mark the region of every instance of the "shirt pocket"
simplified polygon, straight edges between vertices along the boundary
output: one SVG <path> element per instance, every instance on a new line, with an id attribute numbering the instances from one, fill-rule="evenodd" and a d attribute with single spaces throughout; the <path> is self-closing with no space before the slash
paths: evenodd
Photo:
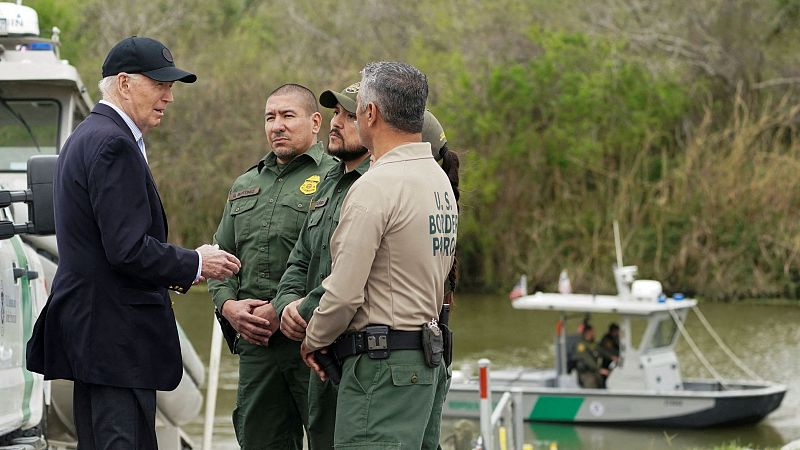
<path id="1" fill-rule="evenodd" d="M 247 240 L 249 234 L 253 228 L 254 217 L 254 208 L 257 202 L 257 197 L 246 197 L 238 199 L 232 201 L 229 214 L 233 222 L 234 228 L 235 242 L 238 250 L 243 242 Z"/>
<path id="2" fill-rule="evenodd" d="M 320 207 L 308 213 L 309 217 L 308 218 L 308 230 L 318 226 L 322 222 L 325 212 L 326 211 L 324 207 Z"/>
<path id="3" fill-rule="evenodd" d="M 293 196 L 284 198 L 280 201 L 281 208 L 279 221 L 281 230 L 285 235 L 290 236 L 296 239 L 302 227 L 310 207 L 310 196 L 306 197 Z"/>

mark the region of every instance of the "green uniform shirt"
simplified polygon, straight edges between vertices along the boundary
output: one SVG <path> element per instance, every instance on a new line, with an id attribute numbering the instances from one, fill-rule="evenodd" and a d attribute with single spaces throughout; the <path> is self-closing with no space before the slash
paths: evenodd
<path id="1" fill-rule="evenodd" d="M 284 166 L 279 166 L 275 155 L 271 151 L 255 166 L 236 179 L 231 188 L 219 226 L 214 236 L 214 241 L 221 249 L 237 256 L 242 264 L 239 274 L 223 281 L 209 280 L 209 289 L 218 311 L 226 300 L 251 298 L 265 300 L 274 298 L 278 284 L 285 270 L 287 260 L 307 215 L 311 199 L 321 179 L 335 164 L 335 160 L 324 152 L 323 144 L 319 142 Z"/>
<path id="2" fill-rule="evenodd" d="M 575 353 L 576 364 L 578 372 L 597 372 L 599 368 L 598 361 L 599 357 L 594 343 L 582 339 L 576 346 Z"/>
<path id="3" fill-rule="evenodd" d="M 321 285 L 323 279 L 330 274 L 331 268 L 330 237 L 338 225 L 342 203 L 351 186 L 369 168 L 370 162 L 368 158 L 353 171 L 345 173 L 344 163 L 340 163 L 329 172 L 319 186 L 311 202 L 311 209 L 307 217 L 297 242 L 289 257 L 286 270 L 281 279 L 277 294 L 272 303 L 280 317 L 286 305 L 299 298 L 306 297 L 299 305 L 298 311 L 306 321 L 310 319 L 324 291 Z"/>

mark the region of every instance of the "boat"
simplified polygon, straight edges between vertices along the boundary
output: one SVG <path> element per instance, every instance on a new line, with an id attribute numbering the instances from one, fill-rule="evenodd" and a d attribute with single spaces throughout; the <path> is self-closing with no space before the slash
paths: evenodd
<path id="1" fill-rule="evenodd" d="M 76 448 L 76 436 L 72 412 L 72 383 L 64 380 L 44 381 L 42 376 L 25 370 L 25 347 L 38 314 L 44 306 L 58 262 L 58 254 L 55 236 L 30 233 L 26 224 L 29 218 L 28 204 L 34 201 L 27 199 L 18 203 L 0 202 L 0 291 L 0 426 L 0 449 L 28 450 Z M 60 57 L 59 30 L 54 27 L 51 38 L 40 37 L 37 11 L 18 3 L 0 2 L 0 188 L 5 195 L 9 192 L 24 193 L 30 178 L 28 158 L 34 155 L 56 155 L 71 132 L 91 111 L 93 104 L 76 68 Z M 179 335 L 184 368 L 183 379 L 174 391 L 157 393 L 156 432 L 160 449 L 179 450 L 197 448 L 181 427 L 197 418 L 204 400 L 200 387 L 204 383 L 205 367 L 179 325 Z"/>
<path id="2" fill-rule="evenodd" d="M 697 307 L 697 301 L 677 294 L 667 298 L 658 280 L 636 280 L 637 266 L 622 266 L 618 232 L 615 227 L 617 246 L 617 264 L 613 269 L 618 295 L 606 295 L 538 292 L 532 295 L 523 295 L 511 301 L 513 308 L 523 310 L 560 312 L 555 345 L 556 367 L 548 369 L 516 368 L 490 371 L 490 391 L 495 402 L 506 392 L 522 392 L 521 410 L 525 421 L 579 424 L 698 428 L 715 426 L 747 424 L 757 422 L 779 407 L 787 390 L 784 385 L 762 380 L 739 360 L 722 342 Z M 620 359 L 608 376 L 605 389 L 588 389 L 580 387 L 576 371 L 568 371 L 568 338 L 566 334 L 566 320 L 569 313 L 617 315 L 620 320 Z M 694 311 L 712 336 L 749 378 L 745 380 L 725 380 L 706 360 L 683 325 L 690 311 Z M 449 418 L 479 418 L 479 381 L 469 373 L 455 370 L 442 414 Z M 682 336 L 712 375 L 714 379 L 683 379 L 675 345 Z"/>

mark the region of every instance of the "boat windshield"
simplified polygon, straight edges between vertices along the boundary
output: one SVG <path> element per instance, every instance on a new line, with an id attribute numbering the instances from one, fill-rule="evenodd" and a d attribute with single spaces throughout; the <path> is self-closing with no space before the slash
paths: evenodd
<path id="1" fill-rule="evenodd" d="M 0 171 L 24 172 L 27 167 L 27 161 L 29 157 L 38 154 L 56 154 L 58 146 L 59 126 L 59 120 L 61 112 L 61 106 L 58 101 L 50 99 L 9 100 L 0 98 Z"/>
<path id="2" fill-rule="evenodd" d="M 651 348 L 658 348 L 670 346 L 674 340 L 677 329 L 677 325 L 670 316 L 659 321 L 655 329 L 650 345 Z"/>

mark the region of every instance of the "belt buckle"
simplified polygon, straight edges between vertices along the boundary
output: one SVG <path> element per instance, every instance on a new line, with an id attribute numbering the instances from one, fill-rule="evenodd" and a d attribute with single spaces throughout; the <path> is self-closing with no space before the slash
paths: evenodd
<path id="1" fill-rule="evenodd" d="M 366 327 L 364 334 L 366 340 L 367 354 L 372 359 L 387 359 L 390 353 L 388 342 L 389 327 L 385 325 L 374 325 Z"/>

